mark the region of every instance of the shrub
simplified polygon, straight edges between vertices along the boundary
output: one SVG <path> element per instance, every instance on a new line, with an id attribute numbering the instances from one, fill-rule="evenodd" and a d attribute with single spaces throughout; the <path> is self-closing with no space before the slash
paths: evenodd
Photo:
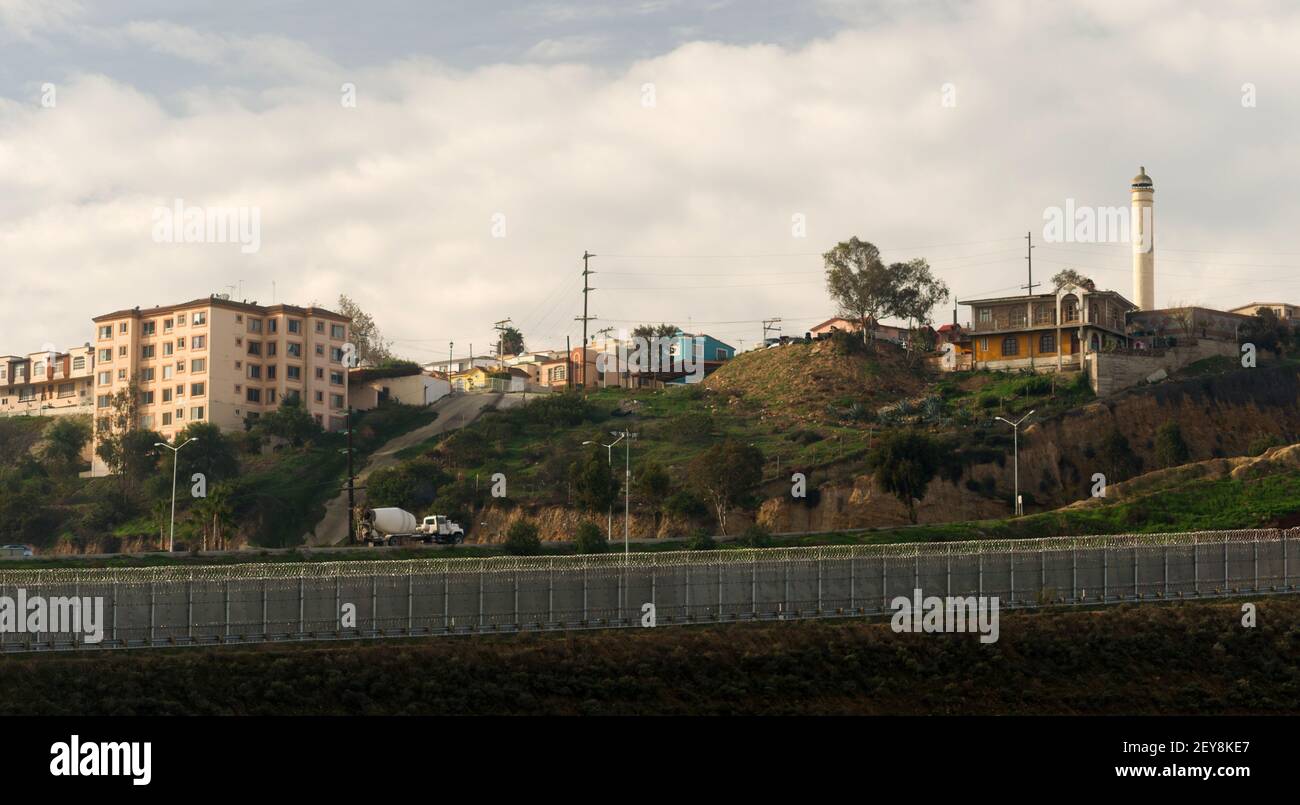
<path id="1" fill-rule="evenodd" d="M 585 521 L 578 526 L 575 536 L 575 549 L 578 554 L 595 554 L 608 552 L 610 546 L 606 536 L 597 525 L 588 521 Z"/>
<path id="2" fill-rule="evenodd" d="M 519 556 L 537 555 L 541 553 L 541 543 L 537 526 L 527 520 L 518 520 L 508 530 L 506 539 L 503 545 L 504 550 L 508 555 Z"/>
<path id="3" fill-rule="evenodd" d="M 771 532 L 767 529 L 757 524 L 753 524 L 744 531 L 739 540 L 740 544 L 752 548 L 761 548 L 770 547 L 773 543 Z"/>
<path id="4" fill-rule="evenodd" d="M 716 548 L 716 544 L 709 532 L 702 528 L 695 528 L 690 533 L 687 544 L 688 550 L 712 550 Z"/>
<path id="5" fill-rule="evenodd" d="M 1158 429 L 1155 440 L 1155 451 L 1157 462 L 1161 467 L 1169 467 L 1184 464 L 1189 460 L 1189 449 L 1183 438 L 1179 424 L 1175 422 L 1167 422 Z"/>

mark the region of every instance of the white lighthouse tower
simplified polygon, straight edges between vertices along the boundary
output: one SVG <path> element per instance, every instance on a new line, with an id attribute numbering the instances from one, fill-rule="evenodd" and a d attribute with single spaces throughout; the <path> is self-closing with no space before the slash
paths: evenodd
<path id="1" fill-rule="evenodd" d="M 1134 302 L 1141 311 L 1155 309 L 1153 183 L 1143 166 L 1131 182 L 1131 208 L 1130 237 L 1133 248 L 1133 264 Z"/>

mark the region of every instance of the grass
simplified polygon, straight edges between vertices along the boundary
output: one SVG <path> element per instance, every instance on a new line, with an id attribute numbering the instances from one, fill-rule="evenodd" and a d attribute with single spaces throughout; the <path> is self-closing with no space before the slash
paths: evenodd
<path id="1" fill-rule="evenodd" d="M 0 701 L 4 715 L 238 715 L 649 714 L 706 715 L 775 714 L 1292 714 L 1300 712 L 1300 667 L 1293 661 L 1300 601 L 1293 596 L 1259 599 L 1257 628 L 1241 629 L 1239 603 L 1128 604 L 1087 611 L 1051 608 L 1036 612 L 1002 612 L 998 642 L 982 645 L 974 635 L 895 635 L 887 624 L 856 619 L 488 637 L 436 638 L 381 642 L 134 651 L 9 657 L 0 666 L 0 686 L 23 693 Z"/>

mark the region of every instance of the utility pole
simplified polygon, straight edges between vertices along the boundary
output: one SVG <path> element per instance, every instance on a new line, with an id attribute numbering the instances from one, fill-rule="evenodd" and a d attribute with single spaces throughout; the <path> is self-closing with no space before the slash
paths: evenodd
<path id="1" fill-rule="evenodd" d="M 348 484 L 347 488 L 348 496 L 348 543 L 353 545 L 355 538 L 354 518 L 355 514 L 355 478 L 353 470 L 353 430 L 352 426 L 353 410 L 349 404 L 347 411 L 346 428 L 347 440 L 347 466 Z"/>
<path id="2" fill-rule="evenodd" d="M 1022 287 L 1026 289 L 1030 298 L 1027 304 L 1027 318 L 1026 322 L 1027 334 L 1027 351 L 1030 361 L 1030 369 L 1034 369 L 1034 354 L 1033 333 L 1031 329 L 1033 325 L 1033 293 L 1038 284 L 1033 282 L 1032 275 L 1032 249 L 1035 248 L 1032 243 L 1032 230 L 1026 234 L 1027 246 L 1028 284 Z M 1060 344 L 1057 345 L 1058 356 L 1060 351 Z"/>
<path id="3" fill-rule="evenodd" d="M 596 317 L 589 315 L 588 306 L 588 296 L 590 291 L 594 289 L 589 286 L 589 275 L 596 272 L 589 270 L 589 259 L 597 255 L 584 250 L 583 259 L 583 315 L 574 319 L 582 321 L 583 327 L 581 367 L 582 365 L 582 376 L 581 385 L 585 388 L 586 372 L 586 352 L 588 344 L 588 322 Z"/>
<path id="4" fill-rule="evenodd" d="M 511 318 L 506 318 L 508 319 L 495 322 L 493 326 L 498 332 L 497 353 L 499 369 L 504 367 L 503 338 L 505 329 L 507 324 L 511 323 Z"/>
<path id="5" fill-rule="evenodd" d="M 763 332 L 762 337 L 761 344 L 765 346 L 766 345 L 769 331 L 773 330 L 779 333 L 782 328 L 771 326 L 779 323 L 783 320 L 779 317 L 775 317 L 775 318 L 762 321 Z"/>
<path id="6" fill-rule="evenodd" d="M 566 391 L 572 389 L 572 359 L 571 340 L 569 336 L 566 336 L 566 372 L 565 381 Z"/>

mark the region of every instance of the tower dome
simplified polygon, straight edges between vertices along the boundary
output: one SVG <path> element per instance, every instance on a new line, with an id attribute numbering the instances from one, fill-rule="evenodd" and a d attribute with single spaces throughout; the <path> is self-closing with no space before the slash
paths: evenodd
<path id="1" fill-rule="evenodd" d="M 1153 180 L 1146 173 L 1144 167 L 1140 167 L 1140 173 L 1134 177 L 1131 183 L 1132 188 L 1149 188 L 1153 187 Z"/>

